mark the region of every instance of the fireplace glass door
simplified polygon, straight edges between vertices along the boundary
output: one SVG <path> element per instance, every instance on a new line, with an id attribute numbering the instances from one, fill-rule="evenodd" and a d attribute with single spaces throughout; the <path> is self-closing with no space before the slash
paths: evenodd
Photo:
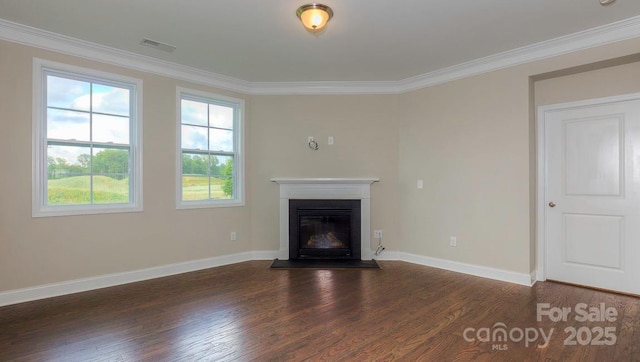
<path id="1" fill-rule="evenodd" d="M 299 215 L 300 225 L 300 233 L 299 237 L 300 247 L 300 257 L 315 255 L 320 256 L 350 256 L 350 238 L 351 230 L 350 215 L 335 215 L 339 212 L 333 212 L 329 215 L 323 216 L 317 214 L 322 212 L 312 212 L 311 215 Z"/>
<path id="2" fill-rule="evenodd" d="M 290 200 L 290 258 L 295 259 L 360 259 L 360 200 Z"/>

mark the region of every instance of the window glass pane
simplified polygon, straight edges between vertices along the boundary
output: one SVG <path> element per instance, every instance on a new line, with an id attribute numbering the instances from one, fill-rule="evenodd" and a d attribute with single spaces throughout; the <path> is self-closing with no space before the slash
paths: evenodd
<path id="1" fill-rule="evenodd" d="M 94 148 L 93 153 L 92 166 L 93 174 L 92 178 L 93 184 L 93 200 L 95 204 L 116 203 L 129 203 L 129 150 L 116 149 Z"/>
<path id="2" fill-rule="evenodd" d="M 92 129 L 94 142 L 102 142 L 106 143 L 109 142 L 123 144 L 129 144 L 129 118 L 115 116 L 111 116 L 95 114 L 93 117 L 93 125 Z"/>
<path id="3" fill-rule="evenodd" d="M 182 99 L 181 104 L 181 122 L 184 124 L 189 124 L 206 126 L 208 125 L 208 121 L 207 104 L 205 103 Z"/>
<path id="4" fill-rule="evenodd" d="M 92 111 L 94 112 L 105 113 L 115 115 L 130 116 L 130 89 L 104 85 L 93 83 L 92 106 Z"/>
<path id="5" fill-rule="evenodd" d="M 47 148 L 47 204 L 54 205 L 86 204 L 90 203 L 90 148 L 86 147 L 78 147 L 49 145 Z"/>
<path id="6" fill-rule="evenodd" d="M 52 107 L 88 111 L 90 110 L 90 83 L 87 82 L 53 76 L 49 75 L 47 78 L 47 106 Z"/>
<path id="7" fill-rule="evenodd" d="M 203 150 L 207 150 L 208 146 L 207 133 L 208 128 L 202 127 L 182 125 L 181 128 L 182 148 L 190 149 Z"/>
<path id="8" fill-rule="evenodd" d="M 209 156 L 205 154 L 200 154 L 182 153 L 182 200 L 186 201 L 203 200 L 209 199 Z"/>
<path id="9" fill-rule="evenodd" d="M 124 210 L 141 210 L 139 190 L 140 186 L 136 172 L 142 168 L 135 162 L 139 159 L 136 132 L 139 123 L 135 109 L 136 88 L 142 84 L 140 80 L 102 73 L 97 77 L 108 77 L 103 79 L 94 77 L 93 72 L 70 66 L 60 66 L 63 70 L 56 70 L 48 67 L 58 67 L 52 62 L 45 63 L 34 61 L 34 66 L 38 66 L 41 76 L 35 79 L 37 88 L 42 90 L 42 109 L 38 103 L 36 111 L 37 121 L 33 134 L 40 135 L 33 146 L 40 164 L 35 166 L 39 170 L 33 183 L 35 197 L 33 213 L 35 217 L 57 215 L 77 215 L 87 213 L 109 213 Z M 113 208 L 94 207 L 93 204 L 119 204 Z M 205 140 L 209 137 L 205 128 Z"/>
<path id="10" fill-rule="evenodd" d="M 233 183 L 234 185 L 233 158 L 230 156 L 212 156 L 212 171 L 216 171 L 211 173 L 211 199 L 228 199 L 233 198 Z"/>
<path id="11" fill-rule="evenodd" d="M 89 141 L 90 129 L 90 118 L 88 113 L 72 111 L 67 111 L 52 109 L 47 109 L 47 138 L 56 139 L 68 140 Z"/>
<path id="12" fill-rule="evenodd" d="M 233 129 L 233 113 L 234 109 L 230 107 L 222 106 L 211 104 L 209 107 L 209 122 L 210 127 L 213 127 L 229 129 Z"/>
<path id="13" fill-rule="evenodd" d="M 216 151 L 233 152 L 233 131 L 222 130 L 213 128 L 209 128 L 209 133 L 210 141 L 209 139 L 210 146 L 209 150 Z"/>
<path id="14" fill-rule="evenodd" d="M 180 120 L 182 169 L 180 186 L 182 194 L 182 201 L 197 200 L 210 202 L 194 203 L 192 207 L 202 207 L 227 204 L 226 200 L 241 200 L 234 188 L 239 181 L 235 177 L 234 163 L 238 146 L 236 142 L 239 136 L 234 128 L 240 120 L 237 105 L 223 100 L 217 100 L 213 94 L 210 99 L 200 99 L 201 96 L 194 96 L 182 95 Z M 204 166 L 204 157 L 208 161 L 205 173 Z M 186 202 L 183 206 L 190 207 Z"/>

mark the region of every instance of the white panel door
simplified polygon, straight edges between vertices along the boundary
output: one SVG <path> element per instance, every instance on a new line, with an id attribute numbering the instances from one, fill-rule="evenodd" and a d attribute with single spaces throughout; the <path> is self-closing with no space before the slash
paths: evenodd
<path id="1" fill-rule="evenodd" d="M 547 278 L 555 280 L 636 294 L 640 294 L 640 99 L 583 104 L 556 109 L 546 109 L 544 113 L 545 151 L 545 218 L 546 268 Z"/>

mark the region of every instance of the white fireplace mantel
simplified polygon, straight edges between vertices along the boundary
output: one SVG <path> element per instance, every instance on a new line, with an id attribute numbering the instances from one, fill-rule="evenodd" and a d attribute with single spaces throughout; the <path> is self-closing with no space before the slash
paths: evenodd
<path id="1" fill-rule="evenodd" d="M 370 238 L 371 222 L 371 202 L 370 187 L 372 183 L 379 181 L 379 178 L 272 178 L 271 181 L 278 183 L 280 187 L 280 241 L 278 258 L 286 261 L 289 257 L 289 199 L 344 199 L 361 200 L 361 260 L 372 260 L 372 254 Z"/>

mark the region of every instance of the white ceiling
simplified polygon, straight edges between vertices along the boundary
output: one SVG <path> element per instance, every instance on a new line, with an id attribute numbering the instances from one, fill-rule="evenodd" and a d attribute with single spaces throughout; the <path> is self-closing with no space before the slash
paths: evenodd
<path id="1" fill-rule="evenodd" d="M 398 81 L 495 54 L 600 26 L 640 15 L 640 0 L 620 0 L 607 7 L 600 6 L 597 0 L 326 0 L 322 2 L 333 8 L 335 14 L 324 33 L 316 35 L 306 32 L 295 15 L 296 8 L 308 2 L 301 0 L 0 0 L 0 18 L 13 22 L 71 37 L 249 82 L 386 81 Z M 139 45 L 143 37 L 177 46 L 175 52 L 167 53 Z"/>

